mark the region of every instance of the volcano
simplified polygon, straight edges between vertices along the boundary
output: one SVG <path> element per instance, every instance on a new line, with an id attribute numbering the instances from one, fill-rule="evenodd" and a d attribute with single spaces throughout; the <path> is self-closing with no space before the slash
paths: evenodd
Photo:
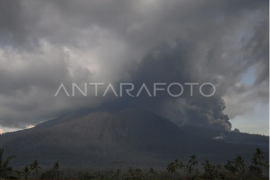
<path id="1" fill-rule="evenodd" d="M 242 143 L 236 142 L 229 142 L 225 140 L 216 140 L 212 136 L 220 135 L 219 131 L 188 125 L 183 127 L 179 127 L 169 120 L 150 112 L 144 110 L 128 109 L 115 112 L 108 112 L 104 111 L 94 112 L 84 109 L 59 118 L 41 123 L 33 128 L 10 133 L 6 133 L 0 136 L 0 147 L 5 149 L 6 153 L 16 155 L 17 159 L 13 162 L 15 166 L 19 166 L 28 164 L 37 159 L 41 165 L 49 165 L 57 161 L 64 165 L 71 166 L 84 166 L 109 167 L 113 165 L 112 161 L 119 160 L 124 161 L 126 166 L 152 166 L 163 167 L 176 158 L 186 161 L 191 155 L 196 154 L 200 159 L 207 158 L 215 162 L 221 163 L 240 154 L 249 159 L 253 151 L 259 146 L 268 150 L 269 138 L 262 136 L 257 138 L 263 142 L 259 144 L 246 143 L 248 141 L 242 138 Z M 230 137 L 235 136 L 240 137 L 242 133 L 224 132 L 224 137 Z"/>

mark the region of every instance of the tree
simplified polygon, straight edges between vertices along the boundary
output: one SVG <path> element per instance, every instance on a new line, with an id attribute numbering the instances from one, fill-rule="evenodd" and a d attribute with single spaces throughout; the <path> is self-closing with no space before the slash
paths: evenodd
<path id="1" fill-rule="evenodd" d="M 226 164 L 224 166 L 225 170 L 229 171 L 233 173 L 236 172 L 236 167 L 235 169 L 233 161 L 229 160 L 228 160 Z"/>
<path id="2" fill-rule="evenodd" d="M 256 166 L 262 167 L 264 164 L 263 165 L 262 161 L 265 157 L 265 153 L 260 150 L 260 148 L 257 148 L 256 151 L 252 156 L 251 163 L 255 165 Z"/>
<path id="3" fill-rule="evenodd" d="M 184 167 L 183 163 L 180 161 L 178 161 L 177 159 L 174 161 L 176 165 L 176 168 L 181 169 L 185 168 Z"/>
<path id="4" fill-rule="evenodd" d="M 22 173 L 21 171 L 22 177 L 23 179 L 27 179 L 29 174 L 30 174 L 30 170 L 28 166 L 24 166 Z"/>
<path id="5" fill-rule="evenodd" d="M 15 158 L 16 157 L 12 155 L 12 156 L 7 157 L 5 161 L 4 162 L 3 157 L 4 149 L 0 149 L 0 178 L 9 178 L 7 179 L 16 178 L 11 175 L 13 171 L 13 168 L 11 167 L 9 167 L 9 163 L 11 159 Z"/>
<path id="6" fill-rule="evenodd" d="M 205 163 L 202 164 L 205 171 L 205 172 L 209 172 L 212 168 L 213 167 L 208 159 L 205 159 Z"/>
<path id="7" fill-rule="evenodd" d="M 59 173 L 60 166 L 58 162 L 54 163 L 54 164 L 51 169 L 41 174 L 41 179 L 56 179 L 60 178 L 60 171 Z"/>
<path id="8" fill-rule="evenodd" d="M 175 162 L 170 162 L 172 163 L 168 164 L 167 169 L 168 173 L 170 173 L 173 180 L 173 175 L 176 171 L 176 166 Z"/>
<path id="9" fill-rule="evenodd" d="M 38 166 L 38 162 L 36 159 L 31 165 L 30 163 L 30 168 L 31 170 L 35 170 L 36 172 L 37 173 L 38 173 L 38 169 L 42 169 Z"/>
<path id="10" fill-rule="evenodd" d="M 246 165 L 245 167 L 244 159 L 239 155 L 235 158 L 234 163 L 234 165 L 237 170 L 238 171 L 242 172 L 246 170 Z"/>
<path id="11" fill-rule="evenodd" d="M 87 179 L 92 179 L 95 177 L 88 172 L 84 172 L 80 171 L 78 173 L 78 177 L 80 180 Z"/>
<path id="12" fill-rule="evenodd" d="M 196 159 L 196 155 L 192 155 L 191 158 L 188 163 L 185 167 L 184 171 L 188 174 L 188 178 L 195 178 L 198 174 L 199 173 L 198 169 L 194 168 L 197 166 L 198 162 Z"/>
<path id="13" fill-rule="evenodd" d="M 58 179 L 59 177 L 59 171 L 58 171 L 60 167 L 60 166 L 58 162 L 55 162 L 54 166 L 53 164 L 53 169 L 55 173 L 55 179 Z"/>
<path id="14" fill-rule="evenodd" d="M 147 175 L 147 177 L 151 178 L 152 177 L 156 177 L 157 176 L 157 172 L 151 167 L 148 172 Z"/>
<path id="15" fill-rule="evenodd" d="M 216 168 L 219 172 L 222 168 L 223 167 L 219 164 L 218 165 L 217 163 Z"/>
<path id="16" fill-rule="evenodd" d="M 53 169 L 57 171 L 58 169 L 59 171 L 60 166 L 58 162 L 55 162 L 54 166 L 53 164 Z"/>
<path id="17" fill-rule="evenodd" d="M 249 166 L 249 171 L 256 173 L 257 175 L 261 175 L 262 173 L 262 167 L 270 168 L 269 167 L 269 162 L 265 162 L 265 164 L 262 160 L 266 159 L 265 158 L 265 154 L 267 154 L 263 152 L 259 149 L 261 148 L 257 148 L 255 152 L 252 156 L 251 162 L 252 164 L 253 165 Z"/>
<path id="18" fill-rule="evenodd" d="M 175 163 L 176 170 L 175 174 L 177 171 L 177 169 L 182 170 L 184 167 L 183 163 L 180 161 L 177 160 L 179 159 L 175 159 L 174 163 Z"/>
<path id="19" fill-rule="evenodd" d="M 141 168 L 136 168 L 135 170 L 135 174 L 138 179 L 143 179 L 143 172 Z"/>

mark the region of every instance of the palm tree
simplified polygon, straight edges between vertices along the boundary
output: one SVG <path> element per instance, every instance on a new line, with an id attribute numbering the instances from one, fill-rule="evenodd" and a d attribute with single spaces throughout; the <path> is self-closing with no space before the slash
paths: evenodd
<path id="1" fill-rule="evenodd" d="M 36 159 L 31 165 L 30 163 L 30 168 L 31 170 L 35 170 L 36 172 L 37 173 L 38 173 L 38 169 L 42 169 L 38 166 L 38 163 Z"/>
<path id="2" fill-rule="evenodd" d="M 177 160 L 177 159 L 173 162 L 175 162 L 177 168 L 179 169 L 183 169 L 184 167 L 183 163 L 180 161 Z"/>
<path id="3" fill-rule="evenodd" d="M 228 160 L 226 164 L 225 163 L 224 168 L 228 171 L 233 172 L 231 173 L 235 173 L 237 170 L 235 167 L 234 161 Z"/>
<path id="4" fill-rule="evenodd" d="M 136 168 L 135 171 L 136 177 L 139 179 L 143 179 L 143 173 L 141 168 Z"/>
<path id="5" fill-rule="evenodd" d="M 57 162 L 53 165 L 53 169 L 55 173 L 55 179 L 57 179 L 59 175 L 59 171 L 58 171 L 60 167 L 59 163 Z"/>
<path id="6" fill-rule="evenodd" d="M 195 178 L 195 176 L 199 173 L 197 168 L 194 169 L 194 168 L 198 163 L 198 161 L 196 159 L 196 155 L 192 155 L 190 160 L 189 161 L 187 166 L 186 164 L 185 171 L 186 172 L 188 173 L 188 178 Z M 193 173 L 194 172 L 196 173 Z"/>
<path id="7" fill-rule="evenodd" d="M 30 170 L 28 166 L 24 166 L 23 171 L 22 173 L 21 171 L 22 177 L 23 179 L 27 179 L 28 175 L 30 174 Z"/>
<path id="8" fill-rule="evenodd" d="M 204 169 L 206 173 L 210 171 L 212 168 L 212 166 L 208 159 L 205 159 L 205 163 L 202 164 Z"/>
<path id="9" fill-rule="evenodd" d="M 173 180 L 173 175 L 176 171 L 176 167 L 174 162 L 170 162 L 172 163 L 168 164 L 167 169 L 167 170 L 171 175 Z"/>
<path id="10" fill-rule="evenodd" d="M 234 161 L 235 169 L 236 167 L 237 171 L 240 171 L 245 170 L 245 166 L 244 159 L 240 156 L 238 155 Z"/>
<path id="11" fill-rule="evenodd" d="M 254 164 L 249 167 L 249 171 L 255 172 L 256 174 L 261 175 L 262 173 L 262 168 L 263 166 L 267 168 L 269 168 L 269 162 L 267 162 L 263 163 L 262 160 L 265 159 L 265 155 L 266 153 L 261 151 L 260 148 L 257 148 L 255 153 L 252 156 L 251 163 Z"/>
<path id="12" fill-rule="evenodd" d="M 155 177 L 157 174 L 157 172 L 151 167 L 148 172 L 147 175 L 148 178 L 153 177 Z"/>
<path id="13" fill-rule="evenodd" d="M 57 161 L 53 166 L 54 171 L 55 170 L 58 170 L 60 167 L 59 163 Z"/>
<path id="14" fill-rule="evenodd" d="M 14 158 L 15 158 L 15 156 L 11 156 L 7 157 L 5 161 L 4 162 L 3 157 L 4 149 L 0 149 L 0 178 L 9 178 L 11 177 L 7 175 L 13 171 L 13 168 L 11 167 L 9 167 L 9 161 Z"/>
<path id="15" fill-rule="evenodd" d="M 177 169 L 182 170 L 184 167 L 183 163 L 181 161 L 177 161 L 179 160 L 177 159 L 176 158 L 174 162 L 175 166 L 177 172 Z M 176 173 L 176 172 L 175 171 L 175 173 Z"/>
<path id="16" fill-rule="evenodd" d="M 198 162 L 196 159 L 196 155 L 192 155 L 190 161 L 189 159 L 189 163 L 191 166 L 195 166 L 199 163 Z"/>
<path id="17" fill-rule="evenodd" d="M 216 167 L 210 163 L 211 162 L 207 159 L 206 158 L 204 163 L 202 163 L 204 171 L 204 178 L 211 179 L 213 179 L 215 175 L 216 169 Z"/>
<path id="18" fill-rule="evenodd" d="M 131 177 L 131 179 L 136 179 L 136 175 L 135 175 L 135 172 L 133 168 L 129 167 L 128 172 Z M 119 173 L 119 171 L 117 171 L 116 176 L 119 177 L 119 174 L 117 174 L 117 173 Z M 119 169 L 118 169 L 119 170 Z"/>
<path id="19" fill-rule="evenodd" d="M 257 148 L 256 151 L 252 156 L 251 163 L 255 165 L 255 166 L 259 166 L 261 167 L 263 166 L 262 159 L 266 158 L 265 157 L 265 153 L 260 150 L 260 148 Z"/>

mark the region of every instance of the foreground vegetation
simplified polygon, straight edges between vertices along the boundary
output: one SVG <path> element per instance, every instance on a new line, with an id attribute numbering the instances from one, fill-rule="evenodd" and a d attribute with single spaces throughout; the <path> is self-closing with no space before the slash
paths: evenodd
<path id="1" fill-rule="evenodd" d="M 119 167 L 116 171 L 98 172 L 86 172 L 80 171 L 73 176 L 65 175 L 64 171 L 60 171 L 60 165 L 56 161 L 50 169 L 39 173 L 40 168 L 37 160 L 36 160 L 28 166 L 24 166 L 21 171 L 17 171 L 8 165 L 15 156 L 10 156 L 5 159 L 5 161 L 3 157 L 4 149 L 0 149 L 0 179 L 101 179 L 130 179 L 134 180 L 141 179 L 170 179 L 174 180 L 181 179 L 243 179 L 269 179 L 269 162 L 265 160 L 266 154 L 259 149 L 261 148 L 257 148 L 255 152 L 252 156 L 250 161 L 251 165 L 246 167 L 244 160 L 241 156 L 237 156 L 234 160 L 228 160 L 226 164 L 223 166 L 219 164 L 215 165 L 212 165 L 209 160 L 205 159 L 205 160 L 202 164 L 202 171 L 199 171 L 198 166 L 199 164 L 197 160 L 195 154 L 191 156 L 187 164 L 183 164 L 181 161 L 175 160 L 168 164 L 166 171 L 162 172 L 158 172 L 151 168 L 146 172 L 139 168 L 130 168 L 125 172 L 121 172 L 121 161 Z"/>

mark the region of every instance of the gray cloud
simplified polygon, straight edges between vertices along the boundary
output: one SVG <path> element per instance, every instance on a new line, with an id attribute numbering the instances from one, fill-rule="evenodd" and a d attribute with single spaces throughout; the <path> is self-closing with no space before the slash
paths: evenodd
<path id="1" fill-rule="evenodd" d="M 86 1 L 80 0 L 75 2 L 71 0 L 60 1 L 39 1 L 29 0 L 9 2 L 0 0 L 0 110 L 0 119 L 11 122 L 20 126 L 27 126 L 58 115 L 65 112 L 83 107 L 140 107 L 148 109 L 179 123 L 184 122 L 223 129 L 230 129 L 231 125 L 227 116 L 223 112 L 226 104 L 229 116 L 234 117 L 250 110 L 256 102 L 268 103 L 268 95 L 269 67 L 268 55 L 269 49 L 268 20 L 268 1 L 238 0 L 215 1 L 211 0 L 185 1 L 164 1 L 152 0 L 131 2 L 119 0 L 105 1 Z M 144 82 L 149 84 L 160 81 L 169 83 L 174 82 L 211 82 L 215 84 L 217 89 L 215 96 L 208 98 L 202 98 L 197 91 L 192 99 L 188 94 L 188 88 L 181 98 L 171 98 L 161 93 L 157 98 L 148 98 L 144 96 L 137 98 L 95 98 L 92 93 L 89 97 L 69 97 L 62 96 L 55 98 L 54 95 L 61 82 L 69 85 L 73 82 L 80 84 L 91 82 L 117 83 L 122 82 L 132 82 L 138 85 Z M 255 83 L 251 86 L 239 84 L 243 75 L 249 68 L 255 68 Z M 2 127 L 11 125 L 1 121 Z M 232 98 L 238 103 L 230 103 Z"/>

